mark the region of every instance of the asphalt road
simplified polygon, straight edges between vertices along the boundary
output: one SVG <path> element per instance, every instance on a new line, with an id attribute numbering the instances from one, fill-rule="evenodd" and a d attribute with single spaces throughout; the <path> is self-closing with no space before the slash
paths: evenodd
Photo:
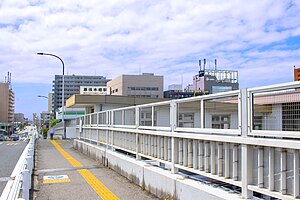
<path id="1" fill-rule="evenodd" d="M 24 149 L 27 144 L 27 141 L 0 141 L 0 197 L 8 180 L 4 180 L 10 177 L 10 176 L 18 160 Z"/>

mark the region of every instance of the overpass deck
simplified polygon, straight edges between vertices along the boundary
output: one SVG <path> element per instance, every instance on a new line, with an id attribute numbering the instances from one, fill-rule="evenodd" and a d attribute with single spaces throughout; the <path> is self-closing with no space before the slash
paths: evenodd
<path id="1" fill-rule="evenodd" d="M 122 176 L 85 156 L 76 151 L 72 147 L 72 141 L 68 140 L 53 142 L 46 140 L 40 140 L 37 144 L 37 150 L 36 169 L 34 173 L 34 199 L 114 199 L 142 199 L 156 199 L 156 198 L 132 183 Z M 60 175 L 66 175 L 69 177 L 64 176 L 62 180 Z"/>

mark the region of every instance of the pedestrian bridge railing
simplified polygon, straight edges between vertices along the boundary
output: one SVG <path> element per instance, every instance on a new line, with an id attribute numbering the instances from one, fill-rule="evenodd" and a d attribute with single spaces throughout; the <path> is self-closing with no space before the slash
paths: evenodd
<path id="1" fill-rule="evenodd" d="M 96 143 L 112 150 L 118 149 L 136 155 L 136 159 L 150 159 L 165 164 L 174 173 L 183 170 L 197 174 L 241 188 L 242 198 L 249 198 L 253 196 L 253 192 L 260 195 L 264 195 L 282 199 L 293 199 L 299 197 L 299 160 L 300 138 L 300 82 L 282 84 L 241 90 L 149 104 L 110 110 L 89 114 L 76 119 L 76 133 L 78 138 Z"/>
<path id="2" fill-rule="evenodd" d="M 28 200 L 29 198 L 29 192 L 31 188 L 32 181 L 31 180 L 32 172 L 34 164 L 34 149 L 37 132 L 33 133 L 29 142 L 25 148 L 18 161 L 10 177 L 12 179 L 8 181 L 0 198 L 2 200 L 10 200 L 21 199 Z"/>

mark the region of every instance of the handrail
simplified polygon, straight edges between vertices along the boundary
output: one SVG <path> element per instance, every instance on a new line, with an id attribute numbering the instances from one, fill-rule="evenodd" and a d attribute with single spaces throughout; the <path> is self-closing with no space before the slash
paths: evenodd
<path id="1" fill-rule="evenodd" d="M 34 149 L 37 132 L 33 133 L 35 134 L 32 134 L 31 138 L 20 157 L 10 177 L 13 180 L 9 180 L 6 185 L 0 198 L 2 200 L 6 200 L 23 199 L 28 200 L 29 198 L 29 191 L 31 188 L 31 177 L 34 164 L 33 162 L 34 156 Z"/>

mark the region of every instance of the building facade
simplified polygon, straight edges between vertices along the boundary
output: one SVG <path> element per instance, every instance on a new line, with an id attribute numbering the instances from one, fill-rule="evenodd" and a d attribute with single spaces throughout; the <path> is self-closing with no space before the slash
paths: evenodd
<path id="1" fill-rule="evenodd" d="M 14 122 L 20 123 L 24 123 L 25 121 L 24 114 L 22 113 L 15 113 L 14 116 Z"/>
<path id="2" fill-rule="evenodd" d="M 52 112 L 53 108 L 53 93 L 48 93 L 48 112 Z"/>
<path id="3" fill-rule="evenodd" d="M 74 94 L 79 94 L 80 92 L 80 86 L 106 86 L 106 85 L 109 80 L 102 76 L 92 76 L 72 75 L 65 75 L 64 78 L 64 99 L 65 101 Z M 53 87 L 52 92 L 53 90 L 52 107 L 52 112 L 57 112 L 58 108 L 62 107 L 62 75 L 55 75 L 55 78 L 53 82 Z"/>
<path id="4" fill-rule="evenodd" d="M 41 123 L 42 127 L 49 127 L 49 124 L 51 120 L 52 116 L 51 117 L 51 112 L 45 111 L 44 110 L 41 114 L 40 119 L 41 117 Z"/>
<path id="5" fill-rule="evenodd" d="M 163 98 L 163 76 L 154 75 L 153 73 L 144 73 L 141 75 L 122 75 L 112 80 L 107 83 L 107 86 L 110 87 L 111 93 L 111 95 L 132 96 L 134 97 L 153 98 Z"/>
<path id="6" fill-rule="evenodd" d="M 193 78 L 193 90 L 196 91 L 202 91 L 207 94 L 219 93 L 220 92 L 225 92 L 239 89 L 238 77 L 238 73 L 237 71 L 227 70 L 211 70 L 203 69 L 205 70 L 200 70 L 198 74 L 196 74 Z"/>
<path id="7" fill-rule="evenodd" d="M 14 92 L 11 90 L 10 85 L 9 83 L 0 83 L 0 99 L 1 97 L 0 106 L 0 129 L 4 129 L 9 133 L 13 131 L 14 119 Z"/>

